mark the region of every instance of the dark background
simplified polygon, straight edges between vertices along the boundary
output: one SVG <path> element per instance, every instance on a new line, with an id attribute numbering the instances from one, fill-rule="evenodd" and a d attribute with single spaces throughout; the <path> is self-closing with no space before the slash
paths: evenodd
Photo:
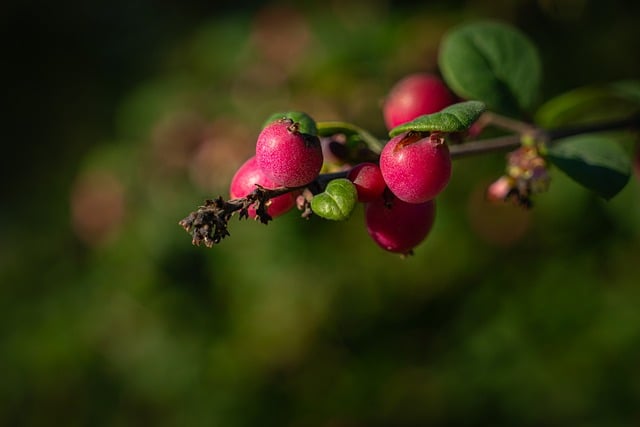
<path id="1" fill-rule="evenodd" d="M 513 22 L 538 45 L 544 64 L 543 100 L 581 85 L 637 78 L 640 74 L 638 7 L 634 2 L 563 1 L 347 2 L 306 3 L 232 2 L 117 2 L 10 3 L 1 7 L 6 110 L 0 218 L 0 389 L 0 424 L 13 425 L 487 425 L 636 425 L 640 417 L 640 323 L 637 266 L 640 259 L 640 192 L 637 177 L 611 203 L 602 202 L 555 171 L 553 185 L 530 212 L 484 204 L 482 189 L 504 171 L 502 154 L 454 163 L 454 178 L 439 202 L 435 229 L 413 258 L 404 260 L 380 250 L 367 238 L 359 209 L 346 224 L 302 220 L 293 212 L 268 226 L 234 220 L 230 238 L 212 250 L 194 247 L 177 222 L 205 198 L 225 193 L 232 173 L 250 153 L 263 119 L 282 109 L 303 109 L 319 120 L 343 119 L 384 135 L 379 102 L 397 78 L 414 71 L 435 71 L 438 39 L 451 26 L 483 17 Z"/>

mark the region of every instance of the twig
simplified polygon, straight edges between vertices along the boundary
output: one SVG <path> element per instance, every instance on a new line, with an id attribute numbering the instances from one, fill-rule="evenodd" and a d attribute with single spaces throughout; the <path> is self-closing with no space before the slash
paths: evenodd
<path id="1" fill-rule="evenodd" d="M 640 127 L 640 116 L 634 116 L 629 118 L 615 121 L 605 122 L 550 130 L 546 130 L 539 128 L 533 128 L 533 134 L 528 134 L 537 139 L 543 140 L 550 144 L 560 139 L 585 133 L 591 133 L 607 131 L 626 128 L 635 128 Z M 450 154 L 453 159 L 458 159 L 471 156 L 514 149 L 520 146 L 522 142 L 522 135 L 509 135 L 507 136 L 466 142 L 466 143 L 450 146 Z"/>
<path id="2" fill-rule="evenodd" d="M 336 173 L 320 174 L 312 183 L 299 187 L 281 187 L 273 189 L 267 189 L 258 185 L 254 191 L 245 197 L 225 201 L 222 197 L 212 200 L 206 200 L 203 205 L 183 219 L 179 223 L 192 237 L 192 243 L 199 246 L 202 242 L 207 247 L 213 246 L 229 235 L 228 222 L 237 211 L 240 219 L 248 218 L 248 207 L 255 206 L 257 219 L 266 224 L 273 219 L 267 212 L 269 199 L 295 191 L 306 189 L 315 195 L 324 190 L 329 182 L 335 179 L 347 177 L 347 171 L 334 172 Z M 549 144 L 566 137 L 581 134 L 628 128 L 640 128 L 640 115 L 625 119 L 614 121 L 550 130 L 516 124 L 520 132 L 515 135 L 473 141 L 449 146 L 451 157 L 457 159 L 494 152 L 511 150 L 521 146 L 523 137 L 531 137 L 537 141 L 543 141 Z M 366 137 L 368 145 L 379 149 L 381 142 L 362 129 L 355 127 L 348 129 Z M 340 122 L 326 122 L 322 131 L 328 132 L 332 127 L 344 129 L 346 124 Z M 509 123 L 498 121 L 507 127 L 514 124 Z"/>

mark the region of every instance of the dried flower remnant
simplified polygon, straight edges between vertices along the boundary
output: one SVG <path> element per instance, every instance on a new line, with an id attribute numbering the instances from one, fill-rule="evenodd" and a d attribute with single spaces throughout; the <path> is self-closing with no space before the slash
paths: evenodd
<path id="1" fill-rule="evenodd" d="M 201 244 L 210 247 L 221 242 L 221 240 L 230 235 L 228 228 L 228 223 L 234 213 L 238 212 L 240 219 L 249 218 L 249 209 L 252 205 L 255 209 L 255 218 L 265 225 L 273 219 L 267 212 L 270 199 L 290 192 L 294 189 L 281 187 L 276 189 L 266 189 L 256 184 L 256 189 L 246 197 L 233 199 L 226 201 L 221 197 L 206 200 L 203 205 L 183 219 L 179 223 L 192 237 L 192 243 L 197 246 Z"/>
<path id="2" fill-rule="evenodd" d="M 516 205 L 528 208 L 532 207 L 532 201 L 531 197 L 535 194 L 545 192 L 549 188 L 550 180 L 545 159 L 539 153 L 538 149 L 529 145 L 518 148 L 507 155 L 507 163 L 506 174 L 500 177 L 488 187 L 486 195 L 488 200 L 495 202 L 502 201 L 513 201 Z"/>

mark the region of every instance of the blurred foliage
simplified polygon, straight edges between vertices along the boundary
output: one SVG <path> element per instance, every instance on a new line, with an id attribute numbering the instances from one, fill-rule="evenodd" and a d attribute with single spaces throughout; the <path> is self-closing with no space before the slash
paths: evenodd
<path id="1" fill-rule="evenodd" d="M 554 171 L 550 192 L 539 197 L 532 211 L 484 203 L 485 186 L 504 171 L 503 154 L 456 161 L 452 181 L 438 201 L 434 231 L 409 260 L 382 251 L 366 236 L 361 206 L 347 222 L 301 219 L 294 211 L 266 226 L 250 221 L 232 222 L 231 237 L 212 250 L 194 247 L 177 222 L 205 198 L 225 193 L 234 170 L 250 155 L 261 123 L 275 111 L 303 110 L 318 120 L 346 120 L 384 136 L 380 101 L 396 79 L 413 71 L 435 71 L 439 37 L 451 26 L 478 18 L 496 18 L 515 24 L 537 42 L 545 67 L 542 100 L 585 84 L 639 78 L 638 3 L 575 0 L 430 2 L 422 6 L 381 0 L 328 2 L 219 4 L 154 2 L 68 3 L 32 9 L 29 3 L 6 6 L 5 27 L 16 42 L 7 69 L 14 125 L 2 166 L 5 185 L 0 224 L 0 425 L 315 426 L 528 425 L 636 426 L 640 417 L 640 287 L 637 280 L 640 255 L 640 181 L 636 178 L 608 204 Z"/>

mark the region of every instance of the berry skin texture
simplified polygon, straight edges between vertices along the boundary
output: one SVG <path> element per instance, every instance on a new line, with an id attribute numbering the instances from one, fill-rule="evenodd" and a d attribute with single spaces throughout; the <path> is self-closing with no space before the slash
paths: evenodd
<path id="1" fill-rule="evenodd" d="M 412 250 L 426 238 L 432 228 L 435 217 L 435 200 L 417 204 L 406 203 L 391 195 L 391 198 L 380 197 L 365 206 L 365 219 L 367 230 L 372 239 L 384 250 L 402 254 L 410 254 Z"/>
<path id="2" fill-rule="evenodd" d="M 383 105 L 383 117 L 388 130 L 412 120 L 422 115 L 435 113 L 456 102 L 455 98 L 449 90 L 443 80 L 435 75 L 427 73 L 416 73 L 407 76 L 397 82 L 391 89 Z"/>
<path id="3" fill-rule="evenodd" d="M 421 133 L 408 132 L 396 136 L 387 143 L 380 154 L 380 169 L 387 186 L 395 196 L 408 203 L 421 203 L 434 198 L 444 189 L 450 180 L 452 166 L 448 145 L 435 134 L 424 137 Z"/>
<path id="4" fill-rule="evenodd" d="M 256 189 L 256 183 L 270 190 L 279 186 L 269 179 L 259 167 L 257 164 L 255 155 L 246 161 L 236 172 L 232 179 L 230 186 L 230 198 L 243 198 Z M 295 204 L 295 196 L 291 193 L 287 193 L 270 199 L 267 213 L 274 218 L 283 214 L 290 210 Z M 256 210 L 252 205 L 248 210 L 249 218 L 256 218 Z"/>
<path id="5" fill-rule="evenodd" d="M 256 157 L 258 165 L 269 179 L 281 186 L 290 187 L 296 187 L 303 186 L 311 182 L 319 175 L 323 162 L 323 156 L 320 142 L 317 137 L 300 133 L 298 129 L 298 124 L 289 119 L 280 119 L 264 127 L 257 139 L 256 148 Z"/>
<path id="6" fill-rule="evenodd" d="M 348 173 L 347 178 L 355 185 L 357 192 L 359 202 L 371 202 L 380 197 L 385 189 L 386 185 L 379 167 L 379 166 L 374 163 L 366 162 L 354 166 Z"/>

